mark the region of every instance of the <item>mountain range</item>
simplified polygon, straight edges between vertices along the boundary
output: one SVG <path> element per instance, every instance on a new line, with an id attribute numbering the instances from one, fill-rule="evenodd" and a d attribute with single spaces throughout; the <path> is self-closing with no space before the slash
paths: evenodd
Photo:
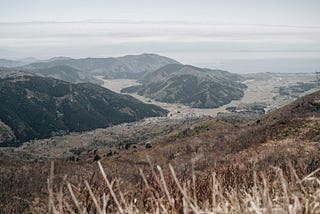
<path id="1" fill-rule="evenodd" d="M 121 78 L 132 79 L 136 79 L 146 72 L 153 71 L 162 67 L 168 64 L 178 64 L 180 63 L 172 59 L 154 54 L 143 54 L 139 55 L 129 55 L 121 57 L 98 58 L 94 58 L 74 59 L 66 57 L 57 57 L 44 61 L 37 62 L 26 65 L 18 69 L 30 71 L 37 70 L 43 70 L 50 69 L 57 66 L 68 66 L 91 75 L 98 76 L 102 76 L 108 79 Z"/>
<path id="2" fill-rule="evenodd" d="M 166 115 L 167 111 L 156 106 L 144 104 L 128 95 L 121 95 L 99 86 L 104 82 L 94 76 L 100 75 L 104 78 L 131 78 L 136 79 L 142 84 L 121 90 L 126 93 L 134 93 L 163 102 L 174 103 L 179 103 L 193 107 L 202 108 L 215 108 L 241 98 L 247 85 L 240 83 L 245 79 L 239 75 L 220 70 L 214 70 L 181 64 L 173 59 L 153 54 L 143 54 L 112 58 L 96 58 L 74 59 L 66 57 L 57 57 L 42 61 L 32 62 L 34 59 L 22 61 L 2 61 L 9 67 L 29 62 L 33 63 L 13 68 L 0 68 L 0 141 L 1 145 L 19 145 L 23 142 L 34 139 L 47 137 L 75 131 L 84 131 L 121 123 L 134 121 L 142 118 Z"/>
<path id="3" fill-rule="evenodd" d="M 143 54 L 139 55 L 129 55 L 121 57 L 99 58 L 92 58 L 74 59 L 67 57 L 55 57 L 50 59 L 31 63 L 17 68 L 43 77 L 50 77 L 74 83 L 79 83 L 88 82 L 101 85 L 103 81 L 95 76 L 100 76 L 106 79 L 117 79 L 121 78 L 128 79 L 136 79 L 143 85 L 123 89 L 122 92 L 127 93 L 134 93 L 163 102 L 172 103 L 179 103 L 193 107 L 202 108 L 216 108 L 231 102 L 231 101 L 240 99 L 244 94 L 245 85 L 240 82 L 245 79 L 237 74 L 233 74 L 226 71 L 201 68 L 189 65 L 184 65 L 173 59 L 155 54 Z"/>

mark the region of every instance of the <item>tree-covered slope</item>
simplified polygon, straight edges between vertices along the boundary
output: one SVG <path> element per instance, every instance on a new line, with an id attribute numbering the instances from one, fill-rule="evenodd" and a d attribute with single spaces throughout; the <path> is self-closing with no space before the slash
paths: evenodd
<path id="1" fill-rule="evenodd" d="M 140 79 L 141 85 L 129 87 L 122 90 L 123 93 L 137 93 L 140 95 L 154 99 L 162 102 L 175 103 L 179 103 L 193 107 L 202 108 L 215 108 L 231 102 L 231 101 L 240 99 L 244 94 L 245 85 L 241 83 L 242 77 L 239 75 L 230 73 L 225 71 L 205 69 L 187 65 L 179 65 L 175 64 L 165 66 L 153 72 L 150 72 L 146 74 Z"/>
<path id="2" fill-rule="evenodd" d="M 7 75 L 0 79 L 0 120 L 13 131 L 17 142 L 11 142 L 15 145 L 19 145 L 22 142 L 32 139 L 49 137 L 56 134 L 75 131 L 83 131 L 102 127 L 106 127 L 112 124 L 116 124 L 138 120 L 147 117 L 161 116 L 167 113 L 166 111 L 157 106 L 145 104 L 135 99 L 130 96 L 118 94 L 94 84 L 86 83 L 74 84 L 51 78 L 47 78 L 35 76 L 28 74 L 19 73 L 17 74 Z"/>

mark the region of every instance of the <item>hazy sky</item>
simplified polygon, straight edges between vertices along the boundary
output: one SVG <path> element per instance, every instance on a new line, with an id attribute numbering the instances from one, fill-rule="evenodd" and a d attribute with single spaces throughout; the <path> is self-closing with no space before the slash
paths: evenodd
<path id="1" fill-rule="evenodd" d="M 284 59 L 295 60 L 312 60 L 313 64 L 308 69 L 316 68 L 320 58 L 320 0 L 314 0 L 180 0 L 163 0 L 159 1 L 143 0 L 119 0 L 115 1 L 105 0 L 0 0 L 0 58 L 25 57 L 31 56 L 41 58 L 46 58 L 61 55 L 75 57 L 103 57 L 152 52 L 169 56 L 186 63 L 209 67 L 225 67 L 227 62 L 274 60 Z"/>
<path id="2" fill-rule="evenodd" d="M 37 21 L 76 21 L 90 19 L 116 19 L 146 21 L 154 20 L 161 21 L 167 20 L 192 21 L 208 21 L 221 24 L 270 24 L 293 25 L 301 25 L 306 26 L 315 25 L 319 25 L 320 17 L 319 13 L 320 1 L 316 0 L 161 0 L 157 1 L 147 0 L 1 0 L 0 19 L 4 22 Z"/>

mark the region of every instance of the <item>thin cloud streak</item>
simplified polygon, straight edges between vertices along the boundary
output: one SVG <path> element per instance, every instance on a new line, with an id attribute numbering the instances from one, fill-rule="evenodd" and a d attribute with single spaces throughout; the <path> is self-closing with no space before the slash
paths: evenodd
<path id="1" fill-rule="evenodd" d="M 320 28 L 290 27 L 261 26 L 253 25 L 207 25 L 185 24 L 172 24 L 166 23 L 152 24 L 130 23 L 97 23 L 77 22 L 75 23 L 22 23 L 18 25 L 14 25 L 0 24 L 0 42 L 3 41 L 2 45 L 10 39 L 17 42 L 17 45 L 29 40 L 40 39 L 44 39 L 53 40 L 57 39 L 69 42 L 70 39 L 74 40 L 91 39 L 101 38 L 102 44 L 115 43 L 120 43 L 146 41 L 165 42 L 214 42 L 218 41 L 223 42 L 260 42 L 299 43 L 315 43 L 319 42 L 320 34 Z M 88 43 L 94 42 L 89 40 Z"/>

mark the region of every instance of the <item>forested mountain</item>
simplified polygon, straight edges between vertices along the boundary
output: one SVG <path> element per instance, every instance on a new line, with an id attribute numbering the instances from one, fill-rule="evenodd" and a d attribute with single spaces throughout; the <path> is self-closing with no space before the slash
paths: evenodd
<path id="1" fill-rule="evenodd" d="M 153 72 L 148 72 L 139 80 L 143 85 L 134 86 L 123 89 L 121 92 L 126 93 L 137 93 L 140 95 L 160 101 L 171 103 L 179 103 L 193 107 L 202 108 L 212 108 L 221 106 L 230 102 L 241 98 L 244 94 L 245 85 L 240 82 L 243 78 L 239 75 L 230 73 L 226 71 L 218 70 L 204 69 L 188 65 L 174 64 L 167 65 Z"/>
<path id="2" fill-rule="evenodd" d="M 53 135 L 76 131 L 82 131 L 94 129 L 124 122 L 135 121 L 147 117 L 164 116 L 167 112 L 159 107 L 152 105 L 145 104 L 127 95 L 118 94 L 95 84 L 87 83 L 74 84 L 52 78 L 39 77 L 31 74 L 17 71 L 0 70 L 0 131 L 2 130 L 8 134 L 1 133 L 2 145 L 18 145 L 22 142 L 32 139 L 49 137 Z"/>

